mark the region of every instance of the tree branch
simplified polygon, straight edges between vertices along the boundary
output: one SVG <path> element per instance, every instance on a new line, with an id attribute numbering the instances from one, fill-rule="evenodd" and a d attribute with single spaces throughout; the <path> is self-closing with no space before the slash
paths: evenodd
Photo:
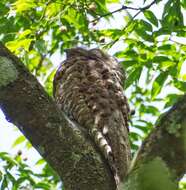
<path id="1" fill-rule="evenodd" d="M 111 12 L 105 13 L 107 14 L 100 15 L 100 16 L 96 18 L 89 22 L 94 22 L 100 20 L 100 19 L 114 14 L 118 12 L 120 12 L 124 10 L 130 9 L 131 10 L 136 10 L 139 12 L 135 14 L 137 14 L 134 18 L 141 12 L 142 12 L 147 9 L 151 7 L 152 5 L 156 3 L 157 0 L 152 1 L 149 5 L 148 5 L 141 8 L 130 7 L 128 6 L 122 5 L 122 7 Z"/>
<path id="2" fill-rule="evenodd" d="M 122 29 L 123 32 L 127 29 L 137 16 L 142 12 L 148 9 L 158 1 L 156 0 L 153 1 L 148 5 L 141 8 L 136 8 L 128 7 L 124 6 L 124 7 L 117 10 L 113 11 L 115 13 L 128 8 L 129 9 L 138 10 L 130 20 Z M 110 42 L 106 45 L 105 46 L 105 47 L 109 46 L 108 47 L 114 46 L 113 45 L 120 40 L 120 37 L 119 37 L 114 40 Z M 101 16 L 92 21 L 93 22 L 100 19 L 101 18 L 103 17 Z M 108 16 L 107 14 L 106 16 Z M 103 16 L 104 18 L 104 15 Z"/>
<path id="3" fill-rule="evenodd" d="M 97 189 L 102 190 L 115 190 L 115 184 L 113 176 L 110 171 L 106 161 L 101 156 L 87 136 L 86 134 L 79 130 L 76 124 L 71 121 L 58 109 L 56 105 L 36 79 L 25 67 L 18 58 L 12 55 L 10 51 L 0 44 L 0 107 L 6 116 L 7 120 L 15 124 L 30 141 L 32 144 L 47 161 L 52 166 L 62 179 L 66 190 L 72 190 L 76 189 L 87 190 L 93 190 Z"/>
<path id="4" fill-rule="evenodd" d="M 142 189 L 145 190 L 151 187 L 154 187 L 154 189 L 162 190 L 167 189 L 172 190 L 176 190 L 178 185 L 179 180 L 182 178 L 186 171 L 186 116 L 186 95 L 184 95 L 170 110 L 161 116 L 159 120 L 155 129 L 151 133 L 148 138 L 144 141 L 138 153 L 133 165 L 130 173 L 129 178 L 130 179 L 135 177 L 133 184 L 137 183 L 139 187 L 137 188 L 140 190 Z M 147 179 L 146 187 L 140 182 Z M 131 183 L 129 179 L 127 183 Z M 164 180 L 164 182 L 161 181 Z M 150 186 L 147 185 L 150 184 Z"/>

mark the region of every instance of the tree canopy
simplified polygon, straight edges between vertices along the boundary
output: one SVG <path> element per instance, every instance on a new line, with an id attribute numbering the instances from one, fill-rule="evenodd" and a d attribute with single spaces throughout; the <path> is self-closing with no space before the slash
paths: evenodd
<path id="1" fill-rule="evenodd" d="M 172 117 L 178 113 L 173 111 L 169 114 L 172 120 L 169 118 L 165 121 L 161 119 L 173 105 L 177 105 L 180 110 L 185 108 L 176 103 L 181 100 L 186 91 L 186 29 L 184 17 L 186 14 L 186 0 L 144 0 L 139 2 L 134 0 L 90 0 L 1 0 L 0 5 L 0 40 L 11 52 L 19 58 L 33 75 L 35 75 L 50 96 L 52 97 L 53 77 L 58 66 L 63 59 L 66 49 L 78 46 L 87 48 L 94 47 L 98 47 L 107 51 L 119 60 L 126 72 L 126 80 L 124 86 L 131 108 L 135 110 L 135 115 L 131 116 L 130 127 L 130 139 L 133 156 L 147 136 L 154 130 L 154 126 L 170 121 L 172 123 L 179 122 L 179 118 Z M 1 162 L 0 167 L 0 186 L 2 190 L 7 188 L 12 189 L 62 189 L 63 185 L 55 171 L 42 159 L 36 163 L 42 167 L 40 174 L 32 171 L 23 159 L 20 152 L 14 157 L 5 152 L 1 152 L 0 155 Z M 14 146 L 25 142 L 30 146 L 24 136 L 19 136 L 15 141 Z M 152 175 L 147 165 L 139 172 L 145 172 L 150 176 Z M 172 134 L 176 134 L 177 128 L 171 125 L 168 130 Z M 180 183 L 180 190 L 186 189 L 186 184 L 184 181 Z M 154 160 L 153 165 L 158 168 L 159 160 Z M 161 188 L 153 186 L 150 188 L 156 190 Z M 170 190 L 174 189 L 170 183 Z M 166 180 L 163 173 L 162 178 Z M 151 187 L 152 183 L 146 186 Z M 148 181 L 148 177 L 144 180 Z"/>

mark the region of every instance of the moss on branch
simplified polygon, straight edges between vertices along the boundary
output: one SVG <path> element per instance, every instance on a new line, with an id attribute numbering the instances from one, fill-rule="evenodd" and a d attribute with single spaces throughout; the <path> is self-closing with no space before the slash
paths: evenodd
<path id="1" fill-rule="evenodd" d="M 16 80 L 18 76 L 18 72 L 15 66 L 12 64 L 12 60 L 7 58 L 8 57 L 0 56 L 0 86 L 5 86 L 12 82 Z"/>

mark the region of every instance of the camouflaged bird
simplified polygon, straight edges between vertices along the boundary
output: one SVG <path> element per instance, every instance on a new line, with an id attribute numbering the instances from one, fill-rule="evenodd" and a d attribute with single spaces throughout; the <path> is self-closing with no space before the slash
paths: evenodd
<path id="1" fill-rule="evenodd" d="M 101 151 L 108 162 L 117 182 L 121 181 L 126 176 L 130 160 L 130 149 L 128 137 L 128 123 L 129 107 L 122 88 L 124 79 L 124 73 L 116 59 L 100 50 L 96 49 L 86 50 L 82 48 L 73 48 L 68 50 L 67 51 L 67 58 L 60 66 L 55 74 L 54 83 L 54 96 L 58 105 L 67 115 L 75 120 L 81 127 L 85 128 L 96 145 Z"/>

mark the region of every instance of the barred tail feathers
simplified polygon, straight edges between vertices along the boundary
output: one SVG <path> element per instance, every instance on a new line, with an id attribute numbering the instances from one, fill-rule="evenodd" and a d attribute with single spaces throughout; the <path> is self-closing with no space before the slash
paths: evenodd
<path id="1" fill-rule="evenodd" d="M 109 161 L 108 162 L 112 172 L 113 172 L 114 177 L 117 185 L 119 184 L 120 180 L 119 176 L 118 176 L 116 167 L 114 161 L 114 156 L 113 156 L 111 148 L 103 134 L 95 127 L 91 129 L 90 133 L 92 137 L 94 140 L 94 141 L 99 148 L 105 159 Z"/>

